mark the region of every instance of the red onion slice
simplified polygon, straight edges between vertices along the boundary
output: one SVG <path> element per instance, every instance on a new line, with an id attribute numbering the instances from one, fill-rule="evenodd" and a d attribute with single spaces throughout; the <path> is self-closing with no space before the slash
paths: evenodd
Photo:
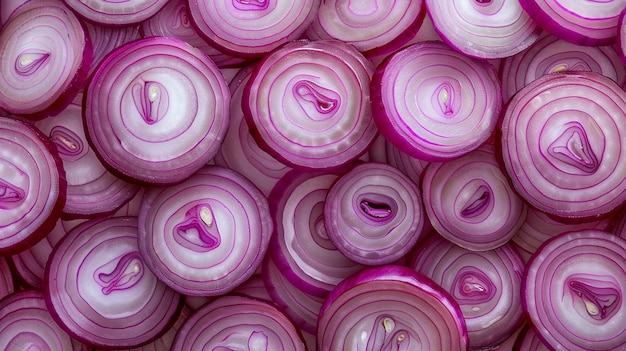
<path id="1" fill-rule="evenodd" d="M 435 230 L 447 239 L 464 248 L 477 251 L 490 250 L 505 244 L 515 235 L 524 222 L 527 211 L 527 206 L 523 199 L 517 195 L 510 185 L 507 176 L 501 171 L 492 146 L 485 144 L 480 148 L 457 159 L 441 163 L 431 163 L 424 173 L 422 187 L 425 210 Z"/>
<path id="2" fill-rule="evenodd" d="M 17 287 L 14 283 L 14 276 L 9 265 L 9 263 L 6 258 L 0 256 L 0 299 L 1 299 L 15 291 Z"/>
<path id="3" fill-rule="evenodd" d="M 626 348 L 626 301 L 623 296 L 626 289 L 626 240 L 607 232 L 595 230 L 584 230 L 560 235 L 546 242 L 535 254 L 527 266 L 522 290 L 524 307 L 541 338 L 554 350 L 617 350 Z"/>
<path id="4" fill-rule="evenodd" d="M 588 218 L 609 213 L 626 200 L 626 170 L 623 166 L 626 147 L 626 125 L 623 121 L 626 110 L 626 93 L 612 80 L 594 72 L 555 73 L 541 77 L 528 85 L 512 98 L 502 118 L 501 138 L 504 166 L 517 192 L 532 205 L 543 211 L 559 217 L 572 218 Z"/>
<path id="5" fill-rule="evenodd" d="M 331 186 L 344 171 L 337 170 L 333 172 L 307 172 L 293 171 L 286 174 L 276 185 L 268 197 L 271 212 L 275 225 L 275 232 L 273 233 L 268 254 L 290 282 L 307 294 L 323 298 L 340 282 L 351 275 L 361 270 L 363 266 L 349 259 L 338 250 L 329 238 L 324 222 L 324 209 L 326 197 Z"/>
<path id="6" fill-rule="evenodd" d="M 46 267 L 44 289 L 46 303 L 56 321 L 73 337 L 91 346 L 113 349 L 137 347 L 152 341 L 166 332 L 178 315 L 182 306 L 182 297 L 158 280 L 146 266 L 139 252 L 137 240 L 137 217 L 118 217 L 107 219 L 93 219 L 74 228 L 55 248 Z"/>
<path id="7" fill-rule="evenodd" d="M 84 129 L 82 114 L 82 94 L 79 94 L 73 103 L 56 116 L 46 118 L 36 122 L 35 126 L 48 136 L 57 149 L 66 173 L 67 187 L 66 203 L 63 212 L 64 218 L 90 217 L 92 218 L 101 215 L 111 214 L 123 205 L 137 193 L 140 187 L 136 184 L 129 183 L 110 173 L 101 163 L 87 141 Z"/>
<path id="8" fill-rule="evenodd" d="M 318 324 L 319 329 L 317 337 L 319 351 L 350 350 L 446 350 L 454 351 L 467 350 L 468 344 L 466 327 L 459 306 L 448 293 L 429 279 L 407 267 L 395 266 L 382 266 L 367 269 L 343 281 L 330 295 L 322 307 Z"/>
<path id="9" fill-rule="evenodd" d="M 73 10 L 88 21 L 107 26 L 120 26 L 137 24 L 149 18 L 157 13 L 169 0 L 64 0 L 67 5 Z"/>
<path id="10" fill-rule="evenodd" d="M 395 53 L 377 68 L 371 84 L 373 116 L 382 135 L 400 150 L 414 157 L 431 161 L 443 161 L 458 157 L 474 149 L 487 140 L 495 128 L 498 116 L 501 109 L 501 87 L 493 67 L 486 63 L 464 56 L 441 42 L 422 42 L 410 46 Z"/>
<path id="11" fill-rule="evenodd" d="M 55 114 L 71 102 L 77 92 L 83 87 L 91 61 L 92 51 L 86 31 L 76 16 L 60 0 L 41 0 L 28 2 L 15 11 L 10 19 L 2 28 L 0 35 L 0 107 L 13 114 L 26 115 L 32 119 L 42 118 L 49 114 Z"/>
<path id="12" fill-rule="evenodd" d="M 337 180 L 330 189 L 326 197 L 324 207 L 324 223 L 327 235 L 340 252 L 355 262 L 367 265 L 381 265 L 395 262 L 407 254 L 420 239 L 426 215 L 421 200 L 421 192 L 416 183 L 392 166 L 380 163 L 368 162 L 357 165 Z"/>
<path id="13" fill-rule="evenodd" d="M 482 350 L 497 346 L 518 328 L 524 319 L 520 293 L 522 274 L 524 270 L 524 261 L 511 245 L 503 245 L 493 250 L 478 252 L 469 251 L 458 246 L 439 236 L 435 235 L 416 249 L 416 256 L 409 266 L 428 277 L 448 291 L 459 305 L 464 316 L 468 331 L 470 348 Z"/>
<path id="14" fill-rule="evenodd" d="M 547 31 L 562 39 L 576 44 L 590 46 L 599 46 L 613 44 L 616 40 L 619 14 L 626 6 L 626 0 L 603 0 L 593 1 L 561 0 L 519 0 L 520 4 L 529 15 L 541 26 Z"/>
<path id="15" fill-rule="evenodd" d="M 195 312 L 180 329 L 175 340 L 171 351 L 202 350 L 220 351 L 253 350 L 265 351 L 276 350 L 282 350 L 305 351 L 305 345 L 298 331 L 288 318 L 274 306 L 266 302 L 243 296 L 231 296 L 227 295 L 214 300 Z"/>
<path id="16" fill-rule="evenodd" d="M 428 12 L 437 31 L 446 42 L 460 52 L 469 56 L 487 59 L 503 58 L 517 54 L 531 45 L 536 41 L 541 31 L 537 24 L 522 8 L 518 0 L 477 0 L 467 1 L 457 0 L 449 1 L 425 0 Z"/>
<path id="17" fill-rule="evenodd" d="M 164 188 L 154 188 L 147 191 L 139 215 L 139 248 L 149 268 L 164 282 L 175 290 L 187 295 L 198 296 L 216 296 L 230 291 L 252 276 L 261 263 L 268 247 L 273 226 L 266 197 L 249 180 L 232 170 L 217 166 L 207 166 L 182 183 Z"/>
<path id="18" fill-rule="evenodd" d="M 380 1 L 375 3 L 360 2 L 345 0 L 326 0 L 321 3 L 315 19 L 306 32 L 307 37 L 313 40 L 330 39 L 337 39 L 351 44 L 366 55 L 376 55 L 397 50 L 416 35 L 426 14 L 426 11 L 423 0 Z"/>
<path id="19" fill-rule="evenodd" d="M 184 180 L 206 164 L 218 150 L 228 126 L 228 109 L 230 102 L 230 94 L 224 78 L 213 62 L 201 51 L 180 40 L 166 37 L 153 37 L 132 42 L 114 51 L 99 67 L 87 89 L 84 108 L 87 132 L 93 147 L 105 163 L 118 174 L 144 183 L 170 184 Z"/>
<path id="20" fill-rule="evenodd" d="M 261 56 L 272 51 L 287 42 L 300 38 L 306 29 L 314 19 L 320 4 L 320 0 L 283 1 L 273 0 L 189 0 L 189 9 L 191 18 L 199 33 L 221 50 L 237 56 L 248 57 Z"/>
<path id="21" fill-rule="evenodd" d="M 105 57 L 117 48 L 122 46 L 141 37 L 138 30 L 140 26 L 132 25 L 121 27 L 109 27 L 91 23 L 89 22 L 84 22 L 85 27 L 86 27 L 93 50 L 93 60 L 89 72 L 89 76 L 92 76 L 93 74 Z"/>
<path id="22" fill-rule="evenodd" d="M 246 85 L 243 98 L 243 111 L 253 136 L 260 147 L 281 161 L 295 168 L 314 169 L 338 167 L 356 159 L 365 152 L 376 136 L 376 127 L 371 117 L 369 93 L 369 82 L 374 67 L 359 52 L 347 44 L 337 41 L 298 41 L 286 45 L 266 56 L 259 65 Z"/>
<path id="23" fill-rule="evenodd" d="M 65 203 L 66 188 L 65 173 L 60 159 L 54 147 L 39 130 L 29 124 L 5 117 L 0 117 L 0 253 L 4 255 L 17 253 L 26 249 L 42 239 L 53 227 L 60 215 Z"/>
<path id="24" fill-rule="evenodd" d="M 267 196 L 279 179 L 292 169 L 263 150 L 259 146 L 252 136 L 242 110 L 242 101 L 244 88 L 254 69 L 254 65 L 248 65 L 239 71 L 230 84 L 231 96 L 231 101 L 229 117 L 230 121 L 229 127 L 222 144 L 214 159 L 216 164 L 233 169 L 250 179 Z"/>
<path id="25" fill-rule="evenodd" d="M 503 88 L 503 97 L 506 102 L 527 84 L 546 74 L 567 71 L 590 71 L 599 73 L 610 78 L 623 88 L 626 84 L 626 70 L 619 57 L 617 50 L 611 46 L 592 47 L 576 45 L 546 33 L 528 49 L 503 61 L 500 72 Z"/>
<path id="26" fill-rule="evenodd" d="M 90 349 L 72 339 L 63 329 L 58 326 L 50 312 L 47 308 L 42 293 L 34 290 L 26 290 L 12 294 L 0 301 L 0 350 L 20 350 L 77 351 L 86 351 Z"/>

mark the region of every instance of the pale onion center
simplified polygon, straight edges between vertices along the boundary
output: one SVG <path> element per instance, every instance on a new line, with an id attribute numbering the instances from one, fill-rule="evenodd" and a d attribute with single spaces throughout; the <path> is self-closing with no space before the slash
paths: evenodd
<path id="1" fill-rule="evenodd" d="M 436 89 L 433 98 L 433 105 L 441 115 L 448 118 L 453 116 L 455 113 L 455 103 L 457 98 L 454 87 L 448 82 L 444 82 L 439 85 Z"/>
<path id="2" fill-rule="evenodd" d="M 7 210 L 12 209 L 18 206 L 24 201 L 26 195 L 25 190 L 13 185 L 6 181 L 0 178 L 0 210 Z"/>
<path id="3" fill-rule="evenodd" d="M 221 240 L 221 236 L 212 211 L 210 206 L 205 204 L 194 206 L 194 207 L 187 211 L 182 221 L 174 227 L 173 232 L 174 240 L 183 247 L 195 252 L 207 252 L 219 247 Z"/>
<path id="4" fill-rule="evenodd" d="M 573 122 L 570 127 L 565 130 L 557 139 L 550 144 L 548 150 L 552 157 L 568 165 L 575 167 L 586 174 L 593 174 L 598 170 L 600 163 L 592 149 L 586 133 L 580 124 Z"/>
<path id="5" fill-rule="evenodd" d="M 268 9 L 270 0 L 233 0 L 232 3 L 234 8 L 238 10 L 245 11 L 260 11 Z"/>
<path id="6" fill-rule="evenodd" d="M 169 95 L 165 86 L 157 82 L 151 81 L 145 81 L 142 83 L 135 83 L 132 88 L 132 92 L 133 100 L 138 111 L 145 122 L 151 125 L 161 120 L 167 112 L 169 107 Z"/>
<path id="7" fill-rule="evenodd" d="M 141 279 L 144 273 L 144 268 L 140 253 L 135 251 L 121 256 L 117 259 L 117 263 L 111 268 L 111 264 L 107 264 L 101 267 L 94 272 L 94 279 L 102 288 L 102 292 L 104 295 L 108 295 L 115 291 L 128 289 L 137 284 Z"/>
<path id="8" fill-rule="evenodd" d="M 300 81 L 293 86 L 293 93 L 296 100 L 311 120 L 324 120 L 331 116 L 333 112 L 337 109 L 340 104 L 340 100 L 337 94 L 314 83 L 309 81 Z"/>
<path id="9" fill-rule="evenodd" d="M 467 201 L 461 210 L 461 216 L 467 218 L 473 218 L 478 216 L 482 214 L 488 207 L 492 198 L 491 193 L 487 187 L 483 185 L 477 187 L 471 196 L 467 200 Z"/>
<path id="10" fill-rule="evenodd" d="M 35 51 L 27 51 L 29 52 L 24 52 L 18 55 L 15 65 L 16 70 L 19 74 L 24 75 L 31 75 L 35 73 L 41 69 L 48 61 L 52 53 L 47 52 Z"/>
<path id="11" fill-rule="evenodd" d="M 568 285 L 571 292 L 580 299 L 581 305 L 586 313 L 594 320 L 604 320 L 611 317 L 620 305 L 620 295 L 619 291 L 611 287 L 599 287 L 574 279 L 568 282 Z"/>

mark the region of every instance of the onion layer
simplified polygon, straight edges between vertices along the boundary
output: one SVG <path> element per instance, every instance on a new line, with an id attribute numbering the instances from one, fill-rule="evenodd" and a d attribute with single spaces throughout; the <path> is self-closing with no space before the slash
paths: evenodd
<path id="1" fill-rule="evenodd" d="M 464 248 L 477 251 L 490 250 L 505 244 L 512 238 L 524 222 L 527 211 L 527 205 L 510 186 L 507 177 L 500 169 L 492 146 L 485 144 L 480 148 L 457 159 L 441 163 L 431 163 L 424 173 L 422 187 L 426 212 L 435 230 L 447 239 Z"/>
<path id="2" fill-rule="evenodd" d="M 443 161 L 458 157 L 474 149 L 487 140 L 495 128 L 501 106 L 501 87 L 493 67 L 487 63 L 464 56 L 441 42 L 421 42 L 410 46 L 395 53 L 377 68 L 371 84 L 373 116 L 382 135 L 400 150 L 414 157 L 432 161 Z"/>
<path id="3" fill-rule="evenodd" d="M 171 350 L 176 351 L 199 350 L 225 351 L 244 350 L 282 350 L 305 351 L 305 345 L 298 331 L 288 318 L 274 306 L 266 302 L 243 296 L 233 296 L 225 295 L 205 305 L 194 313 L 183 325 L 177 334 Z"/>
<path id="4" fill-rule="evenodd" d="M 0 254 L 13 254 L 26 249 L 40 240 L 52 229 L 60 215 L 65 203 L 66 189 L 65 172 L 60 159 L 54 147 L 39 130 L 29 124 L 5 117 L 0 117 Z"/>
<path id="5" fill-rule="evenodd" d="M 573 351 L 580 350 L 617 350 L 626 348 L 626 300 L 623 295 L 626 290 L 626 241 L 612 233 L 594 230 L 586 230 L 563 234 L 548 241 L 537 251 L 527 266 L 523 289 L 523 301 L 526 311 L 540 336 L 552 349 Z"/>
<path id="6" fill-rule="evenodd" d="M 587 218 L 607 214 L 626 200 L 626 170 L 623 166 L 626 161 L 626 125 L 623 121 L 626 111 L 626 94 L 613 80 L 591 71 L 574 73 L 555 73 L 541 77 L 528 85 L 512 98 L 502 118 L 501 135 L 501 147 L 505 169 L 518 193 L 532 205 L 547 213 L 564 218 Z"/>
<path id="7" fill-rule="evenodd" d="M 169 0 L 71 0 L 64 0 L 68 7 L 69 7 L 88 21 L 103 25 L 112 26 L 119 26 L 135 24 L 139 23 L 149 18 L 158 12 Z"/>
<path id="8" fill-rule="evenodd" d="M 261 148 L 283 162 L 295 168 L 305 169 L 338 167 L 356 159 L 365 152 L 376 136 L 376 127 L 371 117 L 369 93 L 369 82 L 374 66 L 350 45 L 337 41 L 296 41 L 288 44 L 266 56 L 256 69 L 245 88 L 242 105 L 244 114 L 253 136 Z"/>
<path id="9" fill-rule="evenodd" d="M 74 228 L 55 248 L 46 267 L 44 285 L 44 293 L 47 305 L 56 321 L 71 335 L 84 343 L 97 347 L 118 349 L 136 347 L 147 343 L 159 337 L 167 331 L 178 315 L 182 306 L 181 296 L 158 280 L 146 266 L 139 252 L 137 240 L 137 217 L 119 217 L 108 219 L 104 218 L 87 221 Z"/>
<path id="10" fill-rule="evenodd" d="M 149 268 L 164 282 L 175 290 L 187 295 L 200 296 L 211 296 L 220 295 L 230 291 L 249 278 L 261 264 L 268 247 L 273 226 L 266 197 L 249 180 L 232 170 L 217 166 L 207 166 L 182 183 L 164 188 L 154 188 L 147 191 L 143 200 L 139 216 L 139 248 Z"/>
<path id="11" fill-rule="evenodd" d="M 450 293 L 461 308 L 468 330 L 470 349 L 485 349 L 496 346 L 502 342 L 520 326 L 523 320 L 523 312 L 520 295 L 522 274 L 524 270 L 524 261 L 511 245 L 503 245 L 493 250 L 478 252 L 468 251 L 435 234 L 416 250 L 416 258 L 408 265 L 430 278 Z"/>
<path id="12" fill-rule="evenodd" d="M 411 250 L 420 237 L 425 219 L 425 214 L 421 200 L 421 193 L 417 185 L 409 178 L 392 166 L 380 163 L 368 162 L 356 166 L 337 180 L 330 189 L 325 200 L 324 211 L 324 224 L 329 237 L 338 250 L 351 260 L 365 265 L 381 265 L 391 263 L 398 260 Z"/>
<path id="13" fill-rule="evenodd" d="M 474 57 L 489 59 L 504 58 L 518 53 L 533 44 L 541 32 L 535 21 L 522 8 L 518 0 L 473 0 L 469 1 L 461 0 L 442 1 L 438 0 L 425 0 L 427 9 L 436 30 L 448 44 L 464 54 Z"/>
<path id="14" fill-rule="evenodd" d="M 60 112 L 83 86 L 91 63 L 92 50 L 84 27 L 75 15 L 60 0 L 40 0 L 28 2 L 19 8 L 2 28 L 0 37 L 0 108 L 14 114 L 23 115 L 36 119 Z"/>
<path id="15" fill-rule="evenodd" d="M 319 351 L 344 350 L 443 350 L 457 351 L 466 350 L 468 345 L 466 327 L 459 306 L 448 293 L 429 279 L 407 267 L 389 265 L 367 269 L 341 282 L 329 296 L 322 307 L 319 318 L 317 339 Z"/>
<path id="16" fill-rule="evenodd" d="M 144 183 L 170 184 L 182 181 L 205 165 L 217 152 L 228 127 L 228 111 L 230 96 L 224 77 L 212 61 L 201 51 L 180 40 L 166 37 L 153 37 L 132 42 L 119 48 L 105 59 L 95 74 L 87 89 L 84 110 L 88 135 L 94 148 L 105 163 L 119 174 Z"/>

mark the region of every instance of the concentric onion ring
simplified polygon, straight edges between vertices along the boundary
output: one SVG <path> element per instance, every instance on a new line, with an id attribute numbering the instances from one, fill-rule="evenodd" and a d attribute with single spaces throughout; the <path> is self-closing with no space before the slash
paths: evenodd
<path id="1" fill-rule="evenodd" d="M 71 0 L 64 0 L 68 7 L 69 7 L 88 21 L 107 26 L 120 26 L 136 24 L 141 22 L 149 18 L 158 12 L 169 0 Z"/>

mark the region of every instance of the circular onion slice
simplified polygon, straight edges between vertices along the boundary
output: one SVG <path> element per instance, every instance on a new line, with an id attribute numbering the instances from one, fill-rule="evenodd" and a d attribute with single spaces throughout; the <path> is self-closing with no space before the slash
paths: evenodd
<path id="1" fill-rule="evenodd" d="M 163 188 L 154 188 L 146 191 L 139 216 L 139 248 L 149 268 L 164 282 L 175 290 L 187 295 L 200 296 L 216 296 L 230 291 L 249 278 L 261 264 L 268 247 L 273 225 L 266 197 L 246 178 L 232 170 L 217 166 L 206 166 L 183 183 Z"/>
<path id="2" fill-rule="evenodd" d="M 328 297 L 321 310 L 318 325 L 317 343 L 319 351 L 344 350 L 446 350 L 455 351 L 466 350 L 468 345 L 466 325 L 458 305 L 448 293 L 429 279 L 409 268 L 389 265 L 367 269 L 350 277 L 339 284 Z"/>
<path id="3" fill-rule="evenodd" d="M 260 147 L 281 161 L 295 168 L 314 169 L 338 167 L 356 159 L 365 152 L 376 136 L 376 127 L 371 117 L 369 93 L 369 82 L 374 66 L 350 45 L 337 41 L 296 41 L 288 44 L 266 56 L 257 67 L 245 88 L 242 105 L 244 114 L 253 135 Z"/>
<path id="4" fill-rule="evenodd" d="M 84 129 L 82 114 L 82 94 L 79 94 L 73 103 L 56 116 L 48 117 L 36 122 L 35 126 L 41 130 L 54 143 L 63 162 L 63 167 L 66 173 L 67 187 L 66 203 L 63 212 L 64 218 L 93 217 L 101 215 L 112 214 L 134 196 L 139 190 L 139 185 L 126 182 L 109 172 L 101 163 L 87 141 Z"/>
<path id="5" fill-rule="evenodd" d="M 77 342 L 61 328 L 56 323 L 46 305 L 44 297 L 40 291 L 26 290 L 9 295 L 0 302 L 0 350 L 22 350 L 33 351 L 37 350 L 56 351 L 88 351 L 88 347 Z"/>
<path id="6" fill-rule="evenodd" d="M 373 2 L 361 2 L 346 0 L 326 0 L 321 3 L 315 19 L 306 32 L 307 37 L 313 40 L 330 39 L 337 39 L 353 45 L 366 55 L 377 55 L 387 52 L 395 51 L 414 37 L 418 31 L 424 19 L 426 12 L 423 0 L 377 1 Z"/>
<path id="7" fill-rule="evenodd" d="M 546 74 L 567 71 L 590 71 L 599 73 L 610 78 L 623 88 L 626 84 L 626 70 L 619 57 L 617 50 L 612 46 L 593 47 L 576 45 L 546 33 L 528 49 L 516 55 L 503 60 L 500 72 L 503 88 L 503 97 L 506 102 L 527 84 Z"/>
<path id="8" fill-rule="evenodd" d="M 230 102 L 230 94 L 224 77 L 212 61 L 201 51 L 180 40 L 166 37 L 152 37 L 130 43 L 117 49 L 105 59 L 95 74 L 87 89 L 84 108 L 87 132 L 93 147 L 105 163 L 118 174 L 146 183 L 169 184 L 182 181 L 205 165 L 217 152 L 228 127 L 228 109 Z"/>
<path id="9" fill-rule="evenodd" d="M 435 230 L 445 238 L 466 249 L 479 251 L 490 250 L 505 244 L 514 236 L 524 222 L 527 211 L 527 205 L 510 186 L 508 178 L 501 170 L 496 158 L 493 146 L 485 144 L 478 149 L 455 160 L 439 163 L 431 163 L 424 173 L 422 187 L 425 210 Z"/>
<path id="10" fill-rule="evenodd" d="M 89 72 L 89 76 L 92 76 L 96 69 L 106 56 L 117 48 L 132 41 L 139 39 L 141 37 L 137 26 L 111 27 L 104 26 L 88 22 L 84 22 L 85 27 L 86 27 L 93 50 L 93 60 Z"/>
<path id="11" fill-rule="evenodd" d="M 5 117 L 0 117 L 0 254 L 13 254 L 26 249 L 42 239 L 54 226 L 60 215 L 65 203 L 66 186 L 65 173 L 60 159 L 54 147 L 38 129 L 31 125 L 17 120 Z"/>
<path id="12" fill-rule="evenodd" d="M 541 338 L 553 349 L 574 351 L 579 350 L 618 350 L 626 348 L 626 301 L 623 296 L 626 291 L 626 241 L 612 233 L 595 230 L 584 230 L 560 235 L 547 241 L 535 254 L 527 266 L 522 290 L 524 307 Z"/>
<path id="13" fill-rule="evenodd" d="M 324 224 L 324 209 L 326 197 L 331 186 L 345 170 L 338 169 L 332 172 L 301 172 L 296 170 L 288 173 L 278 182 L 268 197 L 271 212 L 275 225 L 275 232 L 273 233 L 268 254 L 274 261 L 278 268 L 290 282 L 307 294 L 324 298 L 340 282 L 351 275 L 361 270 L 363 266 L 349 259 L 336 248 L 329 237 Z"/>
<path id="14" fill-rule="evenodd" d="M 468 331 L 470 349 L 487 349 L 498 345 L 519 327 L 524 319 L 520 293 L 522 274 L 524 270 L 524 261 L 511 245 L 504 245 L 490 251 L 474 252 L 462 248 L 437 235 L 433 235 L 429 240 L 419 246 L 416 256 L 409 266 L 428 277 L 448 291 L 459 305 L 464 316 Z"/>
<path id="15" fill-rule="evenodd" d="M 255 184 L 267 196 L 279 179 L 292 169 L 260 148 L 250 133 L 242 109 L 243 90 L 251 75 L 255 65 L 249 65 L 239 70 L 229 86 L 232 94 L 229 117 L 230 121 L 229 127 L 222 144 L 214 159 L 216 164 L 233 169 L 245 176 Z"/>
<path id="16" fill-rule="evenodd" d="M 137 217 L 118 217 L 95 219 L 85 222 L 74 228 L 55 248 L 46 267 L 44 285 L 44 293 L 47 305 L 56 321 L 71 335 L 82 342 L 95 347 L 112 348 L 125 348 L 136 347 L 150 342 L 165 333 L 178 315 L 183 301 L 180 295 L 158 280 L 145 265 L 137 246 Z"/>
<path id="17" fill-rule="evenodd" d="M 82 89 L 91 63 L 92 51 L 86 31 L 76 16 L 60 0 L 40 0 L 28 2 L 15 11 L 0 33 L 0 104 L 0 108 L 14 114 L 25 115 L 32 119 L 38 119 L 58 112 L 71 102 L 78 90 Z"/>
<path id="18" fill-rule="evenodd" d="M 135 24 L 139 23 L 149 18 L 158 12 L 169 0 L 64 0 L 68 7 L 69 7 L 88 21 L 107 26 L 121 26 Z"/>
<path id="19" fill-rule="evenodd" d="M 162 36 L 174 37 L 185 41 L 206 53 L 219 68 L 245 66 L 247 60 L 242 58 L 236 57 L 226 54 L 219 50 L 202 38 L 199 35 L 191 23 L 191 15 L 188 8 L 188 0 L 170 0 L 158 13 L 142 23 L 140 28 L 143 37 Z"/>
<path id="20" fill-rule="evenodd" d="M 421 235 L 425 219 L 425 214 L 421 199 L 421 193 L 416 183 L 392 166 L 380 163 L 368 162 L 357 165 L 337 180 L 330 189 L 325 200 L 324 211 L 324 223 L 327 235 L 340 252 L 353 261 L 367 265 L 381 265 L 395 262 L 407 254 L 417 242 Z"/>
<path id="21" fill-rule="evenodd" d="M 528 85 L 512 98 L 503 116 L 501 128 L 501 149 L 505 168 L 517 192 L 532 205 L 543 211 L 559 217 L 572 218 L 588 218 L 609 213 L 626 200 L 626 168 L 622 167 L 626 160 L 626 125 L 623 121 L 626 114 L 626 93 L 612 80 L 594 72 L 582 72 L 572 73 L 562 72 L 543 76 Z"/>
<path id="22" fill-rule="evenodd" d="M 616 40 L 619 14 L 626 6 L 626 0 L 609 0 L 589 1 L 567 0 L 519 0 L 520 4 L 529 15 L 541 26 L 547 31 L 560 38 L 576 44 L 590 46 L 597 46 L 613 44 Z"/>
<path id="23" fill-rule="evenodd" d="M 398 51 L 377 67 L 372 83 L 372 105 L 374 119 L 382 135 L 397 148 L 414 157 L 431 161 L 443 161 L 458 157 L 474 149 L 487 140 L 495 128 L 501 108 L 501 87 L 493 67 L 487 63 L 464 56 L 441 42 L 421 42 Z"/>
<path id="24" fill-rule="evenodd" d="M 244 296 L 225 295 L 205 305 L 200 309 L 194 312 L 180 329 L 176 336 L 172 351 L 202 350 L 222 351 L 241 350 L 283 350 L 304 351 L 306 348 L 303 340 L 297 329 L 285 315 L 273 305 L 263 301 Z"/>
<path id="25" fill-rule="evenodd" d="M 306 29 L 314 19 L 320 4 L 320 0 L 280 1 L 275 0 L 189 0 L 189 9 L 193 23 L 201 35 L 211 42 L 219 49 L 237 56 L 250 57 L 263 55 L 290 41 L 300 38 Z"/>
<path id="26" fill-rule="evenodd" d="M 503 58 L 517 54 L 531 45 L 536 41 L 542 31 L 537 24 L 522 8 L 519 0 L 472 0 L 468 1 L 460 0 L 445 1 L 433 0 L 425 0 L 427 9 L 436 30 L 446 42 L 460 52 L 469 56 L 487 59 Z"/>

